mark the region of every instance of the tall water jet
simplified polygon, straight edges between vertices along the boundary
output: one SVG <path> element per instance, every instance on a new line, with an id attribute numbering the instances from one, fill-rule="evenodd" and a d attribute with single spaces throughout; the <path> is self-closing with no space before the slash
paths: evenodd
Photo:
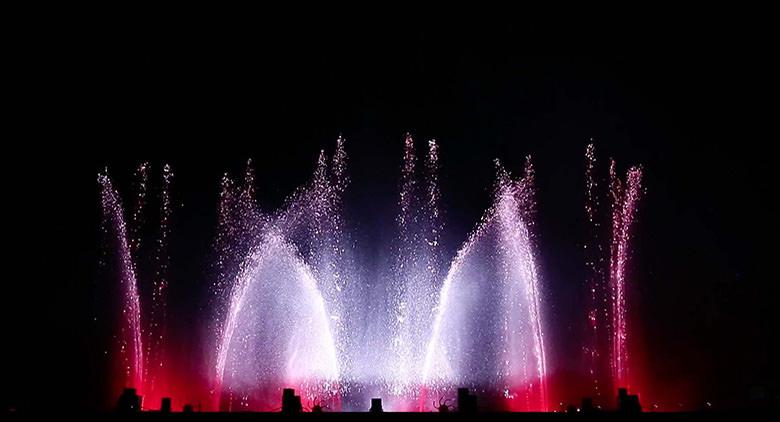
<path id="1" fill-rule="evenodd" d="M 138 253 L 141 246 L 142 238 L 141 231 L 145 221 L 145 210 L 147 199 L 147 194 L 149 179 L 149 170 L 150 166 L 148 162 L 143 162 L 137 168 L 135 172 L 135 188 L 136 192 L 135 197 L 135 202 L 132 214 L 132 222 L 129 226 L 129 241 L 134 262 L 138 259 Z"/>
<path id="2" fill-rule="evenodd" d="M 626 292 L 626 274 L 630 248 L 629 242 L 638 202 L 641 194 L 641 183 L 642 173 L 641 168 L 631 167 L 627 173 L 625 187 L 616 174 L 614 159 L 610 166 L 610 173 L 612 205 L 612 240 L 610 252 L 610 287 L 612 291 L 612 324 L 613 328 L 612 343 L 612 360 L 613 378 L 619 386 L 629 386 L 629 353 L 627 343 L 628 336 Z"/>
<path id="3" fill-rule="evenodd" d="M 584 348 L 588 362 L 588 368 L 594 396 L 600 401 L 611 405 L 613 388 L 630 386 L 629 369 L 629 348 L 630 328 L 628 324 L 627 279 L 628 262 L 630 257 L 630 239 L 641 194 L 642 167 L 632 167 L 627 171 L 625 183 L 618 177 L 615 160 L 610 160 L 606 198 L 609 209 L 602 209 L 602 196 L 606 194 L 600 188 L 595 148 L 592 143 L 586 147 L 585 186 L 585 214 L 588 224 L 588 240 L 584 243 L 585 261 L 587 271 L 588 307 L 587 320 L 589 335 Z"/>
<path id="4" fill-rule="evenodd" d="M 453 386 L 467 386 L 479 389 L 500 402 L 496 406 L 514 410 L 547 410 L 546 358 L 543 322 L 541 312 L 541 295 L 532 235 L 533 197 L 533 170 L 529 160 L 524 178 L 515 181 L 499 163 L 493 205 L 485 214 L 453 261 L 442 288 L 431 340 L 428 344 L 424 362 L 423 381 L 429 395 L 453 395 Z M 426 409 L 427 403 L 420 403 Z"/>
<path id="5" fill-rule="evenodd" d="M 167 379 L 165 373 L 168 369 L 165 360 L 167 333 L 167 303 L 169 258 L 168 245 L 171 227 L 172 204 L 170 193 L 170 188 L 174 175 L 169 164 L 165 164 L 162 169 L 162 181 L 160 190 L 159 207 L 158 237 L 156 242 L 154 256 L 154 271 L 151 288 L 151 294 L 145 340 L 145 391 L 151 403 L 157 403 L 167 391 L 167 386 L 163 385 Z"/>
<path id="6" fill-rule="evenodd" d="M 417 161 L 414 142 L 410 134 L 405 136 L 399 200 L 398 228 L 399 232 L 394 273 L 391 279 L 392 285 L 390 303 L 393 318 L 391 322 L 393 361 L 390 378 L 393 394 L 412 393 L 418 389 L 422 376 L 425 347 L 430 338 L 439 283 L 440 259 L 440 241 L 441 223 L 439 206 L 438 169 L 438 147 L 435 141 L 429 141 L 423 176 L 424 184 L 418 181 Z"/>
<path id="7" fill-rule="evenodd" d="M 426 157 L 425 166 L 426 195 L 425 210 L 426 223 L 424 244 L 426 248 L 427 269 L 430 274 L 434 292 L 439 292 L 443 278 L 441 274 L 443 265 L 441 238 L 444 228 L 441 205 L 441 196 L 439 184 L 439 148 L 437 140 L 433 139 L 428 141 L 428 152 Z"/>
<path id="8" fill-rule="evenodd" d="M 329 248 L 331 257 L 328 270 L 330 279 L 329 286 L 332 297 L 329 298 L 331 319 L 338 352 L 340 357 L 340 372 L 343 378 L 353 378 L 356 362 L 356 351 L 360 337 L 355 335 L 360 326 L 362 315 L 360 311 L 362 305 L 359 299 L 360 291 L 351 252 L 351 245 L 344 215 L 344 199 L 350 180 L 347 172 L 348 158 L 345 147 L 346 140 L 340 135 L 336 142 L 336 147 L 331 160 L 329 218 L 331 231 Z"/>
<path id="9" fill-rule="evenodd" d="M 167 308 L 168 268 L 168 239 L 170 235 L 170 221 L 173 209 L 170 194 L 170 189 L 173 173 L 167 164 L 163 166 L 159 202 L 159 223 L 157 237 L 153 243 L 152 260 L 147 268 L 143 243 L 149 191 L 149 163 L 141 163 L 135 173 L 135 201 L 130 220 L 132 224 L 127 224 L 123 205 L 118 191 L 106 172 L 99 174 L 98 179 L 101 189 L 101 206 L 103 213 L 103 231 L 115 254 L 118 278 L 122 291 L 120 325 L 118 339 L 124 374 L 121 387 L 132 387 L 147 398 L 144 405 L 145 410 L 155 405 L 167 393 L 165 352 Z"/>
<path id="10" fill-rule="evenodd" d="M 140 299 L 138 289 L 135 264 L 133 258 L 132 248 L 128 240 L 128 231 L 121 199 L 106 171 L 98 175 L 98 182 L 101 188 L 101 205 L 103 222 L 102 226 L 105 236 L 115 245 L 119 282 L 122 291 L 120 327 L 118 339 L 123 370 L 123 387 L 143 388 L 144 360 L 144 352 L 142 338 Z"/>
<path id="11" fill-rule="evenodd" d="M 604 359 L 610 355 L 610 343 L 612 339 L 609 332 L 611 310 L 610 305 L 608 279 L 608 260 L 603 239 L 606 235 L 602 232 L 604 223 L 601 208 L 601 198 L 599 190 L 599 179 L 597 175 L 597 157 L 595 153 L 595 146 L 591 143 L 586 147 L 585 160 L 585 195 L 586 239 L 583 245 L 584 259 L 587 272 L 586 287 L 588 291 L 587 298 L 587 338 L 583 349 L 585 354 L 587 371 L 590 378 L 592 393 L 598 404 L 605 400 L 604 394 L 612 396 L 613 385 L 609 359 Z"/>
<path id="12" fill-rule="evenodd" d="M 347 156 L 345 148 L 345 139 L 339 135 L 337 140 L 335 152 L 334 152 L 331 165 L 332 173 L 331 181 L 333 189 L 332 203 L 331 207 L 334 212 L 331 218 L 333 223 L 334 239 L 335 237 L 333 246 L 335 259 L 333 265 L 335 284 L 340 292 L 346 287 L 348 281 L 346 274 L 340 272 L 343 266 L 343 262 L 339 262 L 344 259 L 347 246 L 345 243 L 344 233 L 345 229 L 343 197 L 349 184 L 349 178 L 347 172 Z"/>

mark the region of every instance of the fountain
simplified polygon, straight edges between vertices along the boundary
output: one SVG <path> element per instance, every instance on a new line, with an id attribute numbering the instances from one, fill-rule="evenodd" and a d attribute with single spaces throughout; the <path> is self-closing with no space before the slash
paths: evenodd
<path id="1" fill-rule="evenodd" d="M 382 397 L 385 410 L 433 411 L 443 398 L 453 398 L 462 386 L 478 392 L 481 404 L 493 410 L 549 411 L 548 372 L 549 340 L 546 335 L 544 291 L 535 244 L 534 168 L 528 156 L 522 177 L 514 177 L 497 161 L 493 203 L 448 265 L 440 243 L 444 229 L 438 181 L 439 157 L 437 141 L 430 140 L 420 166 L 412 136 L 404 137 L 396 240 L 389 247 L 389 265 L 373 275 L 358 266 L 343 212 L 344 194 L 349 184 L 344 138 L 339 138 L 331 158 L 321 150 L 310 181 L 295 191 L 277 211 L 263 211 L 257 203 L 254 171 L 251 159 L 238 182 L 226 173 L 221 180 L 213 278 L 208 297 L 209 324 L 205 338 L 208 409 L 277 411 L 283 388 L 295 388 L 303 402 L 335 410 L 363 410 L 371 397 Z M 169 166 L 163 167 L 158 238 L 155 244 L 151 283 L 139 283 L 139 250 L 150 168 L 144 163 L 137 172 L 138 188 L 130 226 L 125 221 L 123 204 L 106 171 L 99 175 L 105 231 L 114 247 L 123 304 L 118 335 L 123 387 L 135 387 L 140 395 L 156 398 L 169 391 L 165 348 L 166 300 L 171 208 Z M 589 347 L 594 363 L 601 353 L 609 357 L 615 385 L 623 383 L 627 372 L 626 271 L 630 234 L 638 199 L 641 170 L 632 167 L 624 188 L 611 165 L 612 220 L 609 265 L 605 267 L 597 251 L 587 257 L 594 303 L 589 317 L 599 321 L 591 326 L 599 344 L 609 344 L 609 351 Z M 586 209 L 591 225 L 597 225 L 593 151 L 589 146 L 586 178 L 588 182 Z M 368 291 L 366 277 L 377 279 L 380 290 Z M 612 297 L 609 308 L 600 301 Z M 145 399 L 145 409 L 156 404 Z"/>

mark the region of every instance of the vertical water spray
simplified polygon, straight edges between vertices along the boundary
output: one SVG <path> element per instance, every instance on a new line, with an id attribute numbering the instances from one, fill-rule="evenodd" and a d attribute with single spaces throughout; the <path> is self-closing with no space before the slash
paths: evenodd
<path id="1" fill-rule="evenodd" d="M 332 243 L 332 227 L 331 210 L 333 199 L 332 187 L 329 178 L 328 159 L 324 150 L 321 149 L 313 177 L 311 190 L 312 194 L 311 200 L 308 204 L 313 215 L 309 222 L 310 239 L 303 246 L 309 249 L 307 260 L 313 268 L 321 289 L 329 296 L 334 295 L 335 285 L 332 278 L 332 261 L 333 254 Z"/>
<path id="2" fill-rule="evenodd" d="M 589 143 L 586 148 L 585 159 L 585 195 L 586 239 L 583 245 L 585 265 L 587 273 L 586 286 L 588 291 L 587 300 L 587 322 L 588 336 L 584 347 L 587 369 L 590 379 L 593 396 L 600 402 L 603 398 L 603 394 L 612 391 L 609 369 L 612 365 L 606 365 L 603 357 L 611 355 L 608 349 L 611 340 L 609 333 L 611 309 L 607 281 L 607 273 L 602 231 L 602 219 L 600 211 L 601 205 L 597 172 L 597 159 L 594 143 Z"/>
<path id="3" fill-rule="evenodd" d="M 162 171 L 162 182 L 160 192 L 160 205 L 159 230 L 154 259 L 155 271 L 152 285 L 151 304 L 149 310 L 148 325 L 146 329 L 148 335 L 145 341 L 147 346 L 145 362 L 147 390 L 149 394 L 160 395 L 159 384 L 164 377 L 165 365 L 165 339 L 167 335 L 167 302 L 169 259 L 168 247 L 172 209 L 170 190 L 173 174 L 170 165 L 164 164 Z"/>
<path id="4" fill-rule="evenodd" d="M 416 156 L 413 138 L 407 133 L 404 142 L 399 198 L 399 213 L 397 219 L 399 233 L 395 275 L 391 281 L 393 285 L 391 301 L 392 307 L 391 311 L 394 317 L 391 321 L 391 328 L 393 334 L 392 345 L 396 360 L 393 377 L 395 393 L 399 393 L 408 383 L 412 373 L 411 363 L 413 327 L 414 309 L 414 304 L 409 303 L 412 293 L 411 279 L 414 275 L 412 267 L 416 256 L 415 228 L 416 222 L 415 204 L 417 185 L 415 176 Z"/>
<path id="5" fill-rule="evenodd" d="M 168 274 L 169 261 L 168 254 L 168 239 L 170 235 L 170 220 L 173 208 L 170 196 L 170 187 L 173 174 L 169 165 L 163 166 L 159 207 L 159 230 L 152 254 L 152 261 L 148 261 L 146 251 L 142 249 L 149 191 L 149 163 L 141 163 L 135 173 L 135 203 L 132 209 L 130 224 L 125 220 L 125 211 L 118 191 L 106 171 L 97 176 L 101 189 L 101 202 L 103 213 L 103 231 L 114 247 L 119 284 L 121 288 L 121 314 L 118 341 L 123 364 L 124 384 L 135 388 L 149 399 L 145 403 L 153 403 L 163 395 L 160 383 L 165 377 L 165 350 Z M 152 266 L 144 272 L 147 263 Z"/>
<path id="6" fill-rule="evenodd" d="M 631 231 L 634 220 L 638 202 L 641 195 L 641 184 L 642 172 L 640 167 L 632 167 L 628 170 L 624 187 L 616 173 L 614 159 L 610 165 L 610 187 L 612 203 L 612 234 L 610 268 L 610 285 L 612 293 L 612 362 L 613 378 L 618 385 L 627 386 L 629 381 L 628 377 L 629 367 L 628 363 L 629 357 L 627 342 L 628 337 L 626 299 L 626 272 L 628 260 L 630 253 L 629 244 Z"/>
<path id="7" fill-rule="evenodd" d="M 432 283 L 432 292 L 438 292 L 441 286 L 442 277 L 440 273 L 443 262 L 441 251 L 441 236 L 444 228 L 440 205 L 441 197 L 438 174 L 439 172 L 439 148 L 436 140 L 431 139 L 428 143 L 428 153 L 426 157 L 425 167 L 426 193 L 425 213 L 426 219 L 426 232 L 425 243 L 427 247 L 427 269 L 430 274 Z"/>
<path id="8" fill-rule="evenodd" d="M 340 135 L 336 142 L 336 147 L 331 161 L 329 214 L 330 242 L 330 253 L 331 257 L 328 270 L 331 281 L 332 296 L 330 300 L 330 310 L 333 329 L 340 358 L 340 373 L 351 377 L 354 364 L 353 351 L 356 345 L 354 332 L 357 328 L 358 313 L 354 310 L 357 306 L 353 282 L 350 279 L 351 269 L 349 263 L 348 250 L 349 246 L 346 233 L 346 224 L 344 216 L 344 198 L 349 182 L 347 171 L 347 162 L 348 158 L 345 147 L 345 139 Z"/>
<path id="9" fill-rule="evenodd" d="M 347 173 L 347 155 L 345 149 L 345 139 L 339 135 L 337 140 L 336 147 L 332 160 L 332 176 L 331 180 L 333 192 L 333 198 L 331 206 L 333 212 L 331 217 L 334 241 L 332 246 L 334 258 L 332 266 L 334 281 L 337 290 L 341 292 L 345 289 L 348 281 L 347 275 L 343 270 L 346 247 L 344 235 L 345 228 L 343 198 L 349 183 L 349 179 Z"/>
<path id="10" fill-rule="evenodd" d="M 238 198 L 234 212 L 234 221 L 238 222 L 238 226 L 236 229 L 241 233 L 236 233 L 242 240 L 241 245 L 242 251 L 246 251 L 249 244 L 262 228 L 265 222 L 265 218 L 261 212 L 257 202 L 256 191 L 256 179 L 253 159 L 249 158 L 246 163 L 242 185 L 239 192 L 235 194 Z"/>
<path id="11" fill-rule="evenodd" d="M 233 286 L 233 280 L 256 238 L 266 223 L 266 218 L 259 209 L 256 200 L 256 178 L 252 159 L 248 159 L 242 177 L 238 183 L 226 172 L 220 182 L 220 190 L 218 202 L 216 235 L 214 240 L 215 260 L 214 270 L 216 274 L 212 283 L 210 303 L 214 316 L 213 324 L 218 338 L 223 327 L 225 315 L 222 302 L 228 295 Z"/>
<path id="12" fill-rule="evenodd" d="M 439 207 L 440 195 L 438 183 L 438 146 L 435 140 L 430 140 L 421 173 L 423 184 L 419 179 L 414 140 L 408 133 L 404 140 L 403 158 L 400 185 L 397 250 L 395 270 L 391 278 L 392 288 L 390 301 L 394 318 L 391 322 L 393 337 L 391 345 L 395 361 L 390 369 L 392 373 L 390 383 L 395 394 L 410 393 L 418 389 L 422 378 L 424 349 L 430 338 L 438 290 L 441 283 L 441 212 Z"/>
<path id="13" fill-rule="evenodd" d="M 547 364 L 542 307 L 542 294 L 538 271 L 536 254 L 537 246 L 535 240 L 536 209 L 535 172 L 531 156 L 527 155 L 525 161 L 523 178 L 517 183 L 517 188 L 518 205 L 520 209 L 521 221 L 519 226 L 523 242 L 519 243 L 526 246 L 521 249 L 521 262 L 524 266 L 523 270 L 526 283 L 526 298 L 529 308 L 533 341 L 533 350 L 536 357 L 535 361 L 536 377 L 538 386 L 529 388 L 528 393 L 535 389 L 538 396 L 538 403 L 532 403 L 529 397 L 528 409 L 538 406 L 539 410 L 548 410 L 547 385 Z"/>
<path id="14" fill-rule="evenodd" d="M 610 402 L 611 397 L 605 397 L 614 387 L 629 387 L 629 346 L 630 330 L 628 324 L 627 282 L 626 278 L 630 253 L 630 238 L 641 193 L 642 171 L 640 167 L 631 167 L 627 172 L 625 182 L 619 177 L 614 159 L 609 162 L 606 197 L 607 209 L 601 210 L 601 194 L 597 172 L 597 159 L 593 143 L 586 146 L 585 159 L 585 216 L 587 220 L 588 239 L 583 246 L 587 273 L 586 285 L 588 292 L 587 326 L 589 334 L 584 347 L 594 395 L 598 400 Z"/>
<path id="15" fill-rule="evenodd" d="M 103 219 L 103 230 L 107 238 L 111 238 L 116 246 L 117 260 L 119 281 L 122 289 L 122 304 L 119 337 L 120 354 L 122 358 L 125 386 L 132 386 L 139 389 L 143 389 L 144 359 L 141 325 L 141 312 L 135 265 L 133 260 L 132 249 L 128 241 L 128 230 L 120 197 L 106 171 L 98 175 L 98 181 L 101 187 L 101 204 Z"/>
<path id="16" fill-rule="evenodd" d="M 147 192 L 149 177 L 149 162 L 144 162 L 138 166 L 135 172 L 136 187 L 135 202 L 132 215 L 132 224 L 128 226 L 129 234 L 129 239 L 132 255 L 135 262 L 139 256 L 137 255 L 141 245 L 141 231 L 145 222 L 144 214 L 144 210 L 146 206 L 147 198 Z"/>

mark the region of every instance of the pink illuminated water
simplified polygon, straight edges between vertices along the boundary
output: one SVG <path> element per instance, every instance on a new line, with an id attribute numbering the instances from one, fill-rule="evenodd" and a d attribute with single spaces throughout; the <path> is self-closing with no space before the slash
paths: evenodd
<path id="1" fill-rule="evenodd" d="M 357 249 L 345 217 L 344 195 L 349 185 L 345 140 L 339 137 L 331 155 L 321 150 L 308 183 L 300 187 L 276 210 L 263 210 L 258 202 L 252 160 L 237 179 L 226 173 L 220 182 L 212 280 L 208 292 L 204 332 L 204 407 L 214 410 L 277 410 L 282 388 L 295 387 L 305 403 L 324 403 L 334 410 L 362 410 L 371 397 L 383 397 L 386 410 L 433 411 L 436 398 L 454 398 L 458 386 L 478 390 L 490 409 L 551 411 L 549 384 L 546 287 L 539 267 L 536 244 L 534 167 L 529 156 L 520 177 L 515 177 L 497 161 L 492 204 L 449 263 L 443 248 L 444 221 L 439 184 L 439 144 L 433 139 L 419 146 L 409 134 L 404 139 L 394 241 L 387 245 L 387 265 L 373 272 L 359 266 Z M 150 398 L 152 407 L 163 396 L 183 388 L 180 376 L 171 373 L 167 345 L 169 250 L 173 204 L 170 194 L 172 171 L 167 165 L 161 169 L 158 228 L 153 250 L 153 269 L 139 277 L 139 251 L 150 192 L 150 165 L 144 164 L 137 169 L 137 189 L 130 227 L 126 224 L 121 199 L 106 172 L 99 175 L 106 232 L 115 242 L 123 304 L 118 337 L 125 384 Z M 590 271 L 588 327 L 593 339 L 586 348 L 595 389 L 603 388 L 599 366 L 607 358 L 613 385 L 625 385 L 629 366 L 626 287 L 631 231 L 641 190 L 641 168 L 630 168 L 624 185 L 610 166 L 610 232 L 601 237 L 594 147 L 590 145 L 586 153 L 586 213 L 595 240 L 587 244 L 586 263 Z"/>
<path id="2" fill-rule="evenodd" d="M 118 339 L 122 366 L 121 387 L 133 387 L 150 402 L 157 403 L 168 391 L 168 377 L 165 357 L 167 336 L 166 328 L 168 273 L 168 240 L 170 233 L 170 217 L 173 209 L 169 192 L 173 174 L 168 164 L 162 168 L 158 232 L 153 245 L 153 267 L 147 272 L 141 272 L 141 251 L 144 247 L 141 233 L 146 220 L 150 166 L 143 162 L 136 171 L 137 188 L 131 220 L 132 224 L 127 224 L 120 195 L 106 172 L 99 174 L 98 179 L 101 190 L 101 202 L 103 214 L 103 230 L 107 241 L 116 251 L 119 284 L 122 290 L 120 325 Z M 140 284 L 141 275 L 149 279 L 148 294 L 144 295 Z"/>
<path id="3" fill-rule="evenodd" d="M 590 240 L 585 245 L 586 265 L 589 271 L 588 287 L 589 295 L 588 325 L 591 337 L 585 347 L 594 395 L 601 401 L 609 402 L 611 391 L 616 387 L 632 387 L 629 376 L 630 364 L 629 340 L 631 331 L 628 322 L 628 303 L 627 299 L 628 265 L 631 254 L 630 242 L 639 200 L 642 194 L 642 171 L 640 167 L 629 167 L 624 181 L 618 176 L 615 161 L 611 159 L 606 183 L 608 190 L 605 201 L 610 208 L 602 210 L 602 194 L 594 144 L 589 144 L 586 149 L 586 169 L 585 176 L 586 186 L 585 213 L 589 226 Z"/>
<path id="4" fill-rule="evenodd" d="M 116 242 L 119 276 L 122 292 L 122 304 L 119 337 L 120 354 L 123 366 L 123 381 L 125 385 L 141 388 L 143 384 L 144 364 L 141 322 L 141 313 L 135 266 L 130 245 L 128 241 L 127 226 L 123 213 L 122 202 L 107 173 L 101 173 L 98 177 L 98 181 L 101 186 L 101 201 L 103 213 L 103 224 L 104 230 L 111 230 Z"/>

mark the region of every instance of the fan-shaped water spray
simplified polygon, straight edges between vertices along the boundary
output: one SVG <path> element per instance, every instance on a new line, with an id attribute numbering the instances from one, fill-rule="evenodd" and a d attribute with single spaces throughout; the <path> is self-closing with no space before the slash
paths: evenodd
<path id="1" fill-rule="evenodd" d="M 216 369 L 218 387 L 230 394 L 240 396 L 239 406 L 257 409 L 277 401 L 283 387 L 295 386 L 303 390 L 310 399 L 334 394 L 339 377 L 336 350 L 325 305 L 312 272 L 299 256 L 295 248 L 278 235 L 273 233 L 264 236 L 249 254 L 232 292 L 224 332 L 218 346 Z"/>
<path id="2" fill-rule="evenodd" d="M 464 246 L 458 253 L 444 282 L 432 337 L 426 353 L 423 382 L 436 395 L 453 395 L 453 386 L 470 386 L 497 396 L 502 393 L 507 402 L 501 407 L 528 410 L 546 410 L 546 362 L 540 291 L 532 236 L 533 192 L 533 172 L 529 161 L 525 177 L 516 181 L 498 164 L 498 178 L 494 203 Z"/>

